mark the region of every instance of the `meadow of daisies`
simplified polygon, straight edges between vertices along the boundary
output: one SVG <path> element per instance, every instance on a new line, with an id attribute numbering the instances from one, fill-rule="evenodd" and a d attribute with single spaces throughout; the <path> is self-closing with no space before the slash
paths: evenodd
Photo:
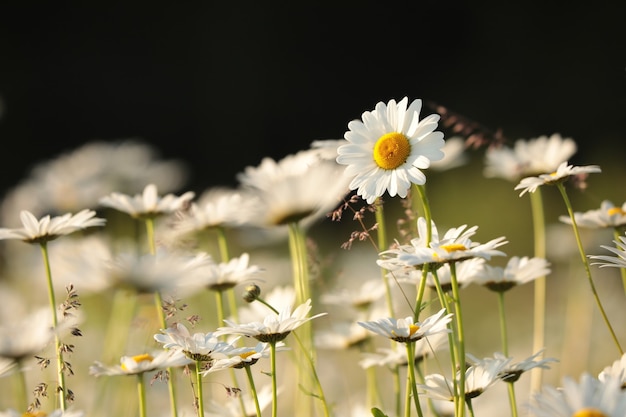
<path id="1" fill-rule="evenodd" d="M 39 164 L 4 196 L 0 208 L 0 416 L 295 416 L 314 417 L 451 416 L 624 417 L 626 413 L 624 298 L 626 294 L 626 203 L 614 201 L 617 179 L 596 162 L 578 154 L 576 139 L 549 132 L 530 139 L 511 139 L 472 128 L 445 111 L 433 112 L 406 98 L 377 103 L 357 120 L 347 121 L 343 139 L 312 141 L 310 147 L 280 159 L 262 158 L 257 166 L 242 167 L 232 188 L 207 183 L 202 193 L 185 190 L 186 162 L 170 160 L 142 141 L 92 142 Z"/>

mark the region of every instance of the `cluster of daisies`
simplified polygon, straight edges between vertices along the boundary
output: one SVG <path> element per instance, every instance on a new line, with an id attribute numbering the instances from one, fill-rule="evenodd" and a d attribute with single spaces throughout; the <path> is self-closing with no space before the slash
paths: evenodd
<path id="1" fill-rule="evenodd" d="M 593 266 L 619 268 L 626 295 L 626 208 L 604 199 L 597 210 L 574 212 L 566 187 L 567 182 L 583 187 L 589 174 L 601 173 L 600 166 L 568 164 L 578 148 L 573 140 L 556 134 L 486 148 L 484 176 L 514 182 L 513 190 L 531 197 L 534 241 L 533 256 L 507 256 L 505 235 L 480 243 L 476 238 L 478 227 L 464 224 L 443 231 L 431 210 L 426 186 L 428 170 L 443 171 L 462 166 L 469 160 L 463 137 L 443 138 L 437 113 L 421 118 L 422 101 L 405 98 L 380 103 L 349 124 L 343 140 L 314 140 L 309 148 L 280 159 L 265 158 L 240 172 L 236 188 L 214 186 L 197 196 L 195 192 L 174 193 L 185 181 L 184 163 L 160 160 L 151 148 L 135 141 L 118 144 L 93 143 L 34 169 L 30 178 L 7 194 L 0 209 L 3 224 L 11 224 L 18 215 L 22 227 L 0 229 L 6 280 L 0 293 L 0 380 L 14 387 L 0 416 L 95 416 L 99 415 L 242 416 L 451 416 L 530 415 L 538 417 L 622 417 L 626 415 L 626 361 L 620 337 L 595 286 Z M 543 186 L 554 186 L 561 194 L 567 213 L 558 220 L 570 228 L 588 287 L 615 354 L 598 374 L 564 375 L 559 386 L 543 384 L 543 372 L 560 361 L 545 354 L 553 349 L 546 342 L 546 279 L 553 271 L 545 250 L 546 223 L 541 198 Z M 340 220 L 348 211 L 359 228 L 349 239 L 373 246 L 375 257 L 349 245 L 344 261 L 354 278 L 324 277 L 324 268 L 332 270 L 311 236 L 324 219 Z M 482 286 L 496 295 L 499 345 L 489 357 L 472 354 L 466 290 L 469 286 Z M 505 312 L 511 289 L 534 284 L 532 346 L 525 359 L 514 361 Z M 109 399 L 76 380 L 86 376 L 97 381 L 134 376 L 137 390 L 131 401 L 122 389 Z M 579 228 L 612 230 L 613 244 L 598 245 L 609 253 L 588 255 Z M 402 201 L 407 228 L 392 232 L 385 225 L 387 202 Z M 76 339 L 100 332 L 98 347 L 82 353 Z M 86 372 L 73 361 L 81 353 L 91 361 Z M 225 396 L 206 388 L 211 381 L 225 389 Z M 38 254 L 11 240 L 39 246 Z M 282 263 L 266 255 L 265 247 L 279 254 Z M 356 357 L 357 368 L 349 368 L 346 359 Z M 530 373 L 530 389 L 519 384 Z M 183 316 L 193 303 L 197 313 Z M 488 402 L 480 400 L 502 387 Z"/>

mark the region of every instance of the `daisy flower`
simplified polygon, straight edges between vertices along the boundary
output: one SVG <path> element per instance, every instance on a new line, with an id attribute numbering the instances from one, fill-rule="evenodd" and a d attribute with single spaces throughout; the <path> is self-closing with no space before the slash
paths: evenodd
<path id="1" fill-rule="evenodd" d="M 482 272 L 475 277 L 474 282 L 496 292 L 504 292 L 516 286 L 521 285 L 541 277 L 545 276 L 551 272 L 549 263 L 546 259 L 535 257 L 532 258 L 515 256 L 510 258 L 505 267 L 495 267 L 484 263 Z"/>
<path id="2" fill-rule="evenodd" d="M 448 314 L 444 316 L 446 310 L 442 308 L 439 312 L 427 318 L 423 321 L 414 323 L 412 315 L 402 319 L 389 318 L 384 318 L 373 321 L 358 322 L 358 324 L 370 331 L 398 342 L 403 343 L 410 343 L 438 333 L 447 333 L 451 330 L 447 328 L 447 324 L 451 321 L 453 314 Z"/>
<path id="3" fill-rule="evenodd" d="M 366 329 L 355 322 L 351 321 L 352 322 L 333 322 L 332 329 L 321 330 L 315 334 L 315 346 L 321 349 L 340 350 L 361 346 L 370 338 L 370 334 Z"/>
<path id="4" fill-rule="evenodd" d="M 358 310 L 362 310 L 366 309 L 380 299 L 385 295 L 385 290 L 384 283 L 378 278 L 360 282 L 359 288 L 349 289 L 345 288 L 333 290 L 322 295 L 320 299 L 322 303 L 340 306 L 349 306 Z"/>
<path id="5" fill-rule="evenodd" d="M 480 360 L 466 369 L 465 376 L 465 399 L 468 400 L 477 397 L 483 393 L 500 379 L 499 376 L 511 359 L 496 360 L 490 357 L 490 360 Z M 424 391 L 425 395 L 433 399 L 450 401 L 454 401 L 454 384 L 452 380 L 440 374 L 433 374 L 425 376 L 424 384 L 418 384 L 418 388 Z M 459 379 L 458 371 L 455 378 Z"/>
<path id="6" fill-rule="evenodd" d="M 362 114 L 362 120 L 355 120 L 350 122 L 344 137 L 348 143 L 338 147 L 337 163 L 346 165 L 346 175 L 353 178 L 348 187 L 371 204 L 387 191 L 390 196 L 406 197 L 411 184 L 423 185 L 427 180 L 422 170 L 429 168 L 431 161 L 443 160 L 444 154 L 441 150 L 444 145 L 443 133 L 435 131 L 440 116 L 435 114 L 428 116 L 420 121 L 419 116 L 423 102 L 418 99 L 408 104 L 408 97 L 397 102 L 392 99 L 388 103 L 378 102 L 373 111 L 367 111 Z"/>
<path id="7" fill-rule="evenodd" d="M 239 369 L 256 364 L 260 358 L 268 358 L 270 355 L 270 347 L 269 343 L 260 342 L 253 347 L 246 347 L 236 348 L 228 352 L 229 357 L 215 360 L 207 370 L 202 373 L 205 376 L 211 373 L 230 368 L 235 368 Z M 282 351 L 290 349 L 281 342 L 276 343 L 276 351 Z"/>
<path id="8" fill-rule="evenodd" d="M 445 140 L 445 143 L 442 149 L 444 156 L 441 160 L 435 161 L 431 161 L 430 169 L 437 171 L 446 171 L 464 165 L 468 162 L 468 156 L 465 150 L 466 150 L 465 139 L 459 136 L 455 136 Z"/>
<path id="9" fill-rule="evenodd" d="M 591 265 L 599 265 L 600 268 L 607 267 L 611 267 L 626 268 L 626 236 L 619 236 L 618 239 L 613 241 L 617 247 L 613 247 L 605 245 L 601 245 L 601 247 L 615 254 L 617 256 L 603 255 L 588 255 L 589 259 L 594 259 L 605 262 L 595 262 Z"/>
<path id="10" fill-rule="evenodd" d="M 48 308 L 40 308 L 19 319 L 4 324 L 0 328 L 0 357 L 8 358 L 18 362 L 41 352 L 54 339 L 54 333 L 51 327 L 52 318 L 52 314 Z"/>
<path id="11" fill-rule="evenodd" d="M 107 366 L 98 361 L 89 367 L 89 375 L 100 376 L 135 375 L 158 370 L 163 370 L 168 368 L 182 366 L 194 363 L 180 350 L 171 349 L 173 350 L 164 350 L 151 354 L 146 353 L 132 356 L 122 356 L 119 365 Z"/>
<path id="12" fill-rule="evenodd" d="M 254 398 L 248 393 L 244 393 L 241 397 L 229 397 L 227 402 L 223 403 L 219 403 L 212 398 L 207 399 L 209 404 L 205 403 L 205 411 L 204 415 L 207 417 L 242 417 L 242 400 L 246 410 L 255 410 Z M 272 402 L 273 395 L 271 385 L 265 385 L 258 390 L 257 391 L 257 398 L 261 411 L 267 408 Z M 277 392 L 277 395 L 285 391 L 280 387 Z"/>
<path id="13" fill-rule="evenodd" d="M 378 348 L 375 353 L 362 353 L 359 365 L 364 369 L 374 366 L 385 366 L 392 369 L 398 366 L 407 366 L 407 354 L 406 347 L 397 343 L 393 349 L 387 348 Z M 415 361 L 416 364 L 435 354 L 435 352 L 448 348 L 448 337 L 446 333 L 438 333 L 418 340 L 414 343 Z"/>
<path id="14" fill-rule="evenodd" d="M 99 226 L 104 226 L 107 220 L 95 217 L 96 211 L 86 209 L 74 214 L 68 213 L 64 215 L 50 218 L 49 214 L 38 220 L 30 211 L 23 210 L 20 214 L 20 217 L 23 227 L 14 229 L 0 228 L 0 240 L 9 239 L 16 239 L 21 240 L 27 243 L 44 243 L 54 240 L 61 236 L 70 234 L 90 227 Z"/>
<path id="15" fill-rule="evenodd" d="M 237 175 L 241 189 L 247 193 L 248 198 L 254 199 L 256 205 L 246 218 L 251 227 L 274 228 L 296 223 L 307 226 L 323 218 L 339 204 L 344 196 L 349 193 L 347 177 L 343 175 L 344 168 L 333 161 L 321 160 L 313 150 L 305 150 L 285 157 L 277 161 L 265 157 L 258 166 L 249 166 Z"/>
<path id="16" fill-rule="evenodd" d="M 508 358 L 499 352 L 495 353 L 493 358 L 484 358 L 482 362 L 496 361 L 506 363 L 500 372 L 499 377 L 505 382 L 515 383 L 520 378 L 523 373 L 536 368 L 545 369 L 549 369 L 549 363 L 558 362 L 557 358 L 552 358 L 536 359 L 543 354 L 545 349 L 542 349 L 529 357 L 519 362 L 512 362 L 512 358 Z M 478 363 L 482 361 L 469 354 L 468 355 L 468 359 L 473 363 Z"/>
<path id="17" fill-rule="evenodd" d="M 622 206 L 615 206 L 610 200 L 605 200 L 601 202 L 600 208 L 587 211 L 583 213 L 579 212 L 574 212 L 574 218 L 578 226 L 594 229 L 603 228 L 617 228 L 626 225 L 626 203 L 622 204 Z M 561 222 L 572 225 L 572 221 L 570 216 L 563 215 L 558 217 Z"/>
<path id="18" fill-rule="evenodd" d="M 300 305 L 292 311 L 291 306 L 279 311 L 278 315 L 273 313 L 265 316 L 264 322 L 252 322 L 244 324 L 238 324 L 229 320 L 223 320 L 229 326 L 219 327 L 215 333 L 216 336 L 229 335 L 240 335 L 248 337 L 253 337 L 262 342 L 276 342 L 281 341 L 287 337 L 290 333 L 305 323 L 316 318 L 326 315 L 328 313 L 320 313 L 310 317 L 306 317 L 311 309 L 311 301 L 309 298 L 306 302 Z"/>
<path id="19" fill-rule="evenodd" d="M 154 339 L 158 342 L 163 344 L 163 349 L 173 349 L 180 350 L 189 358 L 195 361 L 211 361 L 222 358 L 228 357 L 229 353 L 235 348 L 233 344 L 238 340 L 234 339 L 229 343 L 218 340 L 219 335 L 214 332 L 203 333 L 198 331 L 192 335 L 186 327 L 181 323 L 177 323 L 173 326 L 166 329 L 161 329 L 161 333 L 154 335 Z"/>
<path id="20" fill-rule="evenodd" d="M 616 378 L 620 380 L 622 388 L 626 388 L 626 354 L 623 354 L 620 358 L 616 360 L 610 365 L 604 368 L 598 375 L 598 379 L 603 382 L 607 382 L 611 378 Z"/>
<path id="21" fill-rule="evenodd" d="M 484 176 L 489 177 L 499 177 L 511 181 L 517 181 L 523 177 L 554 171 L 563 162 L 568 160 L 577 151 L 577 144 L 570 138 L 564 138 L 557 133 L 550 136 L 542 136 L 528 140 L 520 139 L 515 142 L 513 148 L 505 146 L 488 148 L 485 155 L 485 163 Z"/>
<path id="22" fill-rule="evenodd" d="M 65 411 L 58 409 L 52 411 L 48 413 L 38 412 L 40 411 L 28 412 L 22 413 L 15 410 L 10 410 L 4 411 L 0 411 L 0 417 L 59 417 L 84 417 L 85 415 L 84 411 L 74 410 L 70 410 L 66 409 Z"/>
<path id="23" fill-rule="evenodd" d="M 206 287 L 211 290 L 220 292 L 225 291 L 247 280 L 249 280 L 263 272 L 263 269 L 255 265 L 249 265 L 249 253 L 244 253 L 238 257 L 231 258 L 228 262 L 213 263 L 204 268 L 202 273 L 205 274 Z"/>
<path id="24" fill-rule="evenodd" d="M 163 215 L 170 214 L 183 209 L 187 207 L 196 194 L 193 192 L 189 191 L 179 196 L 172 194 L 168 194 L 162 197 L 158 195 L 157 186 L 153 183 L 146 186 L 141 194 L 137 194 L 132 196 L 117 192 L 113 192 L 107 196 L 103 197 L 99 200 L 100 206 L 109 207 L 128 214 L 134 218 L 154 218 Z"/>
<path id="25" fill-rule="evenodd" d="M 626 392 L 621 389 L 620 378 L 608 378 L 602 381 L 585 372 L 580 378 L 578 382 L 570 377 L 564 377 L 562 381 L 562 387 L 558 388 L 550 386 L 545 386 L 540 393 L 534 394 L 532 402 L 528 408 L 533 416 L 540 417 L 622 417 L 626 415 Z"/>
<path id="26" fill-rule="evenodd" d="M 534 193 L 541 185 L 553 185 L 565 181 L 571 177 L 581 174 L 596 173 L 601 173 L 601 169 L 598 165 L 578 166 L 567 165 L 569 164 L 566 162 L 562 162 L 555 171 L 547 174 L 542 174 L 535 177 L 527 177 L 522 179 L 519 184 L 514 187 L 514 190 L 521 190 L 520 197 L 527 192 Z"/>

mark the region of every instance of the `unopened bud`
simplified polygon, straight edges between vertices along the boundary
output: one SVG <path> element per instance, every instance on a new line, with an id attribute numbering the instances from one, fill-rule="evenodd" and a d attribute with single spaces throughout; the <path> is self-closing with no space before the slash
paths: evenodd
<path id="1" fill-rule="evenodd" d="M 243 298 L 246 302 L 251 303 L 256 300 L 261 293 L 261 291 L 260 287 L 255 284 L 251 284 L 246 287 L 243 296 Z"/>

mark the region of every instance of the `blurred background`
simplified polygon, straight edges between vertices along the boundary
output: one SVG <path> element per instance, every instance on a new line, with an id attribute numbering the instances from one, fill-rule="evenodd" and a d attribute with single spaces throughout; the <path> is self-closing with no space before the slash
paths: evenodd
<path id="1" fill-rule="evenodd" d="M 407 96 L 437 103 L 513 140 L 555 133 L 574 138 L 580 145 L 580 163 L 597 163 L 591 155 L 601 151 L 615 157 L 615 147 L 623 150 L 623 117 L 626 106 L 624 36 L 625 5 L 620 2 L 560 6 L 543 2 L 512 4 L 455 1 L 331 2 L 274 3 L 270 2 L 37 2 L 7 1 L 0 4 L 0 138 L 6 145 L 0 187 L 4 191 L 22 179 L 36 163 L 72 149 L 88 141 L 139 138 L 155 146 L 165 157 L 186 160 L 191 170 L 188 188 L 203 189 L 214 184 L 230 184 L 245 166 L 258 164 L 263 156 L 278 158 L 308 146 L 313 139 L 342 138 L 348 122 L 381 101 Z"/>

